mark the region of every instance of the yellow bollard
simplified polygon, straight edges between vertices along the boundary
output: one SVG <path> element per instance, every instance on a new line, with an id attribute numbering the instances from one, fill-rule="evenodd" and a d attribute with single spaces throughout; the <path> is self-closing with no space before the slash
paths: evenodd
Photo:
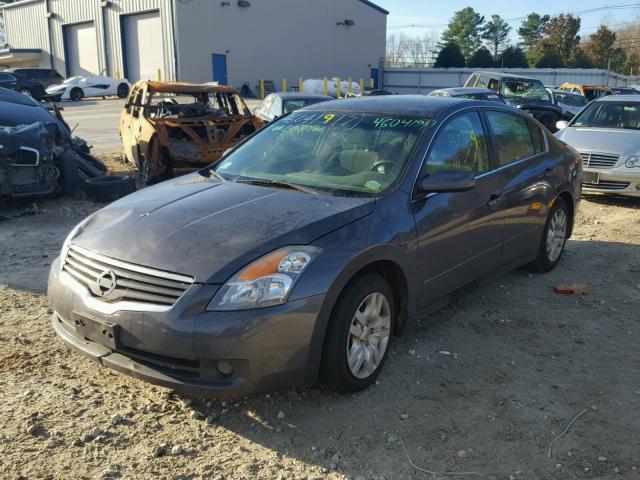
<path id="1" fill-rule="evenodd" d="M 352 78 L 350 77 L 348 77 L 348 93 L 351 94 L 352 94 Z"/>
<path id="2" fill-rule="evenodd" d="M 119 79 L 121 78 L 120 75 L 120 71 L 118 70 L 116 70 L 115 74 L 115 78 Z"/>
<path id="3" fill-rule="evenodd" d="M 337 77 L 336 80 L 336 98 L 340 98 L 341 96 L 341 81 L 340 77 Z"/>
<path id="4" fill-rule="evenodd" d="M 328 79 L 325 75 L 324 80 L 324 95 L 327 96 L 328 96 Z"/>
<path id="5" fill-rule="evenodd" d="M 264 99 L 264 80 L 260 80 L 259 82 L 260 88 L 260 98 L 263 99 Z"/>
<path id="6" fill-rule="evenodd" d="M 301 76 L 299 79 L 299 92 L 302 93 L 303 91 L 303 79 Z"/>
<path id="7" fill-rule="evenodd" d="M 372 77 L 370 80 L 370 88 L 373 89 L 375 84 L 374 80 Z"/>
<path id="8" fill-rule="evenodd" d="M 159 67 L 157 70 L 157 80 L 160 81 L 162 80 L 161 74 L 161 70 Z"/>
<path id="9" fill-rule="evenodd" d="M 286 92 L 287 90 L 287 82 L 286 78 L 283 78 L 282 81 L 282 92 Z"/>
<path id="10" fill-rule="evenodd" d="M 365 92 L 364 91 L 364 79 L 362 78 L 360 78 L 359 83 L 361 93 Z"/>

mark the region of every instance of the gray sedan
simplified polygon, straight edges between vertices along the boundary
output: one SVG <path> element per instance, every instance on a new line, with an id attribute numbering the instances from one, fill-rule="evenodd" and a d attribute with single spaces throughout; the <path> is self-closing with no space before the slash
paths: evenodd
<path id="1" fill-rule="evenodd" d="M 255 110 L 254 114 L 261 119 L 270 122 L 281 116 L 307 106 L 326 101 L 335 99 L 329 96 L 301 93 L 276 92 L 268 95 Z"/>
<path id="2" fill-rule="evenodd" d="M 551 136 L 536 120 L 512 107 L 492 102 L 421 96 L 386 96 L 341 100 L 317 104 L 281 117 L 244 141 L 209 168 L 141 190 L 106 207 L 84 220 L 69 234 L 49 276 L 49 297 L 54 309 L 52 327 L 63 341 L 105 366 L 157 384 L 189 392 L 223 397 L 300 387 L 320 380 L 339 393 L 355 392 L 371 385 L 379 374 L 395 336 L 409 331 L 412 324 L 486 277 L 524 265 L 537 272 L 548 272 L 560 262 L 580 198 L 581 162 L 576 152 Z"/>
<path id="3" fill-rule="evenodd" d="M 558 130 L 556 137 L 579 151 L 584 163 L 583 191 L 594 193 L 609 193 L 640 197 L 640 96 L 611 95 L 599 98 L 591 103 L 570 122 L 558 122 Z"/>

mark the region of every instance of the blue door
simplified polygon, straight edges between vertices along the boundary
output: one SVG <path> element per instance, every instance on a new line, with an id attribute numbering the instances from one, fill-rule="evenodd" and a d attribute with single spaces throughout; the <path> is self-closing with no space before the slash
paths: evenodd
<path id="1" fill-rule="evenodd" d="M 212 54 L 213 80 L 217 82 L 222 85 L 227 85 L 227 63 L 225 54 Z"/>
<path id="2" fill-rule="evenodd" d="M 379 87 L 379 68 L 371 68 L 370 72 L 370 76 L 374 81 L 374 89 L 378 89 Z"/>

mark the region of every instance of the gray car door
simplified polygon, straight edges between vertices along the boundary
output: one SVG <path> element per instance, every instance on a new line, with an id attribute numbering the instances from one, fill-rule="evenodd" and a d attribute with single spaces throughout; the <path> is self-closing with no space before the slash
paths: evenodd
<path id="1" fill-rule="evenodd" d="M 467 192 L 440 193 L 414 198 L 412 205 L 417 230 L 420 306 L 426 306 L 488 273 L 499 266 L 502 246 L 504 197 L 502 193 L 502 178 L 500 173 L 491 170 L 492 161 L 486 129 L 479 113 L 476 109 L 460 113 L 446 121 L 436 134 L 421 170 L 418 181 L 439 169 L 457 169 L 473 172 L 476 176 L 476 186 Z"/>
<path id="2" fill-rule="evenodd" d="M 543 130 L 524 115 L 486 109 L 485 114 L 494 143 L 497 163 L 504 180 L 505 208 L 505 224 L 503 258 L 503 263 L 507 263 L 537 251 L 542 230 L 545 223 L 548 210 L 548 202 L 554 190 L 550 182 L 553 177 L 554 160 L 546 155 L 547 145 Z"/>

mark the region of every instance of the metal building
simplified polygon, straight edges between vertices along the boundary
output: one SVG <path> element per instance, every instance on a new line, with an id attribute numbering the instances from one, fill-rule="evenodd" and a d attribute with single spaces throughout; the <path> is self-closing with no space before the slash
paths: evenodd
<path id="1" fill-rule="evenodd" d="M 5 20 L 6 44 L 0 51 L 0 68 L 30 67 L 54 68 L 66 76 L 94 73 L 128 78 L 132 81 L 157 78 L 199 82 L 216 81 L 238 87 L 246 83 L 254 90 L 260 79 L 273 80 L 278 86 L 284 77 L 294 86 L 299 78 L 340 77 L 364 78 L 377 77 L 377 68 L 385 51 L 386 19 L 387 11 L 367 0 L 23 0 L 0 7 Z"/>

